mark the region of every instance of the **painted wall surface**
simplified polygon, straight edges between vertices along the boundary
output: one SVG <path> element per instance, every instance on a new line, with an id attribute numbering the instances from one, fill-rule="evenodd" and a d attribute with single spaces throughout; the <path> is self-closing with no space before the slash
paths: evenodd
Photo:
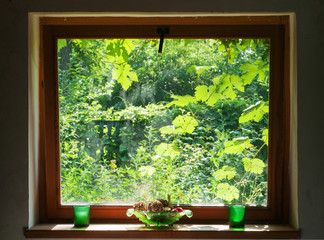
<path id="1" fill-rule="evenodd" d="M 299 224 L 303 238 L 307 239 L 311 238 L 324 239 L 324 189 L 323 185 L 324 177 L 324 125 L 324 73 L 323 69 L 324 61 L 324 0 L 274 0 L 270 1 L 254 0 L 239 1 L 235 0 L 166 0 L 162 1 L 146 0 L 126 0 L 122 1 L 116 0 L 55 0 L 1 0 L 0 5 L 0 60 L 0 160 L 2 164 L 0 171 L 0 240 L 15 240 L 24 239 L 23 232 L 23 227 L 28 226 L 28 196 L 28 161 L 29 153 L 28 112 L 33 110 L 28 104 L 28 12 L 94 12 L 98 11 L 111 12 L 213 12 L 217 13 L 228 12 L 295 12 L 297 17 L 298 87 L 298 183 Z"/>

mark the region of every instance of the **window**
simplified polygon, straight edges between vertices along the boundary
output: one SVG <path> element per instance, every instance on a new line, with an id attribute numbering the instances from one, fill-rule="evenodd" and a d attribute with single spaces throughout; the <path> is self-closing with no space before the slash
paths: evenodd
<path id="1" fill-rule="evenodd" d="M 99 205 L 118 204 L 129 205 L 141 200 L 152 201 L 170 196 L 174 204 L 206 206 L 237 203 L 259 206 L 267 206 L 267 147 L 269 88 L 269 62 L 270 44 L 269 39 L 165 39 L 163 53 L 156 51 L 160 45 L 156 39 L 58 39 L 58 73 L 59 92 L 61 199 L 63 205 L 82 203 Z"/>
<path id="2" fill-rule="evenodd" d="M 42 158 L 41 170 L 44 174 L 42 180 L 47 183 L 42 190 L 41 199 L 42 219 L 67 219 L 72 218 L 72 207 L 68 204 L 62 204 L 61 189 L 61 160 L 62 142 L 60 116 L 63 116 L 61 106 L 59 89 L 62 90 L 59 85 L 63 83 L 58 73 L 59 66 L 57 50 L 61 47 L 61 40 L 83 39 L 156 39 L 160 37 L 156 30 L 162 26 L 169 28 L 170 32 L 165 37 L 190 44 L 189 39 L 206 39 L 210 41 L 214 40 L 216 45 L 220 46 L 225 45 L 225 39 L 234 39 L 238 44 L 248 39 L 250 43 L 260 41 L 269 42 L 270 55 L 270 68 L 266 68 L 260 75 L 268 71 L 270 80 L 269 89 L 269 109 L 262 105 L 269 113 L 268 138 L 267 191 L 266 203 L 259 206 L 248 206 L 247 211 L 247 219 L 253 221 L 282 222 L 287 221 L 289 182 L 287 173 L 289 154 L 290 117 L 289 112 L 289 77 L 288 44 L 287 37 L 288 17 L 269 16 L 267 17 L 208 17 L 194 18 L 190 17 L 176 18 L 76 18 L 42 18 L 41 23 L 42 40 L 41 51 L 42 56 L 41 81 L 42 86 L 40 94 L 41 101 L 41 141 L 40 154 Z M 227 218 L 225 206 L 206 206 L 206 204 L 187 206 L 194 211 L 194 218 L 189 220 L 193 223 L 222 222 Z M 92 218 L 99 220 L 129 222 L 135 220 L 127 218 L 125 213 L 129 206 L 121 204 L 112 205 L 93 205 L 92 210 Z M 107 123 L 107 119 L 93 120 L 93 128 L 108 133 L 113 129 L 117 129 L 116 123 L 111 120 Z M 252 72 L 247 62 L 241 65 L 241 71 L 247 73 Z M 193 70 L 200 73 L 209 68 L 197 65 Z M 165 126 L 164 135 L 170 134 L 173 128 Z M 246 141 L 239 138 L 236 143 L 232 137 L 230 143 L 236 144 Z M 224 168 L 220 168 L 225 174 L 230 173 Z M 179 99 L 180 94 L 176 94 L 173 99 Z M 261 52 L 267 50 L 264 43 Z M 254 109 L 260 108 L 260 104 L 254 106 Z M 186 117 L 191 118 L 192 114 L 187 113 Z M 206 84 L 200 84 L 204 87 L 211 87 Z M 172 122 L 175 128 L 181 127 Z M 260 62 L 260 69 L 265 65 Z M 107 127 L 114 124 L 114 128 Z M 99 125 L 106 126 L 100 129 Z M 80 40 L 81 43 L 86 41 Z M 240 88 L 239 84 L 236 88 Z"/>

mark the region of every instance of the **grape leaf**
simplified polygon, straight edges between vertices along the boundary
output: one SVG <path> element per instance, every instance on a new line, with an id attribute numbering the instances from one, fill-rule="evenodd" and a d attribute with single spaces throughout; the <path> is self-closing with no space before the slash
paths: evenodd
<path id="1" fill-rule="evenodd" d="M 162 127 L 158 130 L 162 133 L 160 134 L 172 134 L 176 131 L 175 130 L 174 126 L 163 126 L 165 127 Z"/>
<path id="2" fill-rule="evenodd" d="M 170 157 L 172 158 L 180 155 L 180 152 L 176 145 L 172 144 L 162 143 L 155 148 L 155 152 L 159 155 L 161 156 Z"/>
<path id="3" fill-rule="evenodd" d="M 247 137 L 243 137 L 241 138 L 237 138 L 230 141 L 225 142 L 224 146 L 225 146 L 224 152 L 226 153 L 237 154 L 242 153 L 244 149 L 246 149 L 252 147 L 252 145 Z"/>
<path id="4" fill-rule="evenodd" d="M 147 175 L 147 176 L 151 177 L 154 173 L 157 170 L 154 167 L 150 166 L 141 166 L 139 169 L 140 175 L 143 177 Z"/>
<path id="5" fill-rule="evenodd" d="M 201 86 L 197 86 L 195 90 L 195 98 L 197 101 L 201 101 L 206 102 L 207 105 L 211 106 L 215 105 L 217 101 L 224 98 L 222 94 L 218 93 L 215 85 L 212 85 L 208 87 L 205 85 L 199 85 Z"/>
<path id="6" fill-rule="evenodd" d="M 242 65 L 239 69 L 243 71 L 251 71 L 253 72 L 258 70 L 258 67 L 255 65 L 250 63 L 246 63 Z"/>
<path id="7" fill-rule="evenodd" d="M 196 73 L 199 75 L 205 71 L 210 69 L 211 68 L 215 68 L 215 66 L 196 66 Z"/>
<path id="8" fill-rule="evenodd" d="M 179 116 L 175 118 L 172 123 L 173 123 L 174 127 L 175 126 L 179 128 L 176 128 L 175 133 L 192 133 L 195 129 L 196 126 L 198 126 L 198 123 L 196 119 L 190 116 Z"/>
<path id="9" fill-rule="evenodd" d="M 117 57 L 120 61 L 121 62 L 127 62 L 129 57 L 130 52 L 134 49 L 135 45 L 132 43 L 130 39 L 115 39 L 110 41 L 106 48 L 107 52 L 107 54 L 113 56 L 117 59 Z"/>
<path id="10" fill-rule="evenodd" d="M 131 39 L 124 39 L 123 44 L 124 47 L 127 53 L 129 54 L 134 50 L 135 46 L 135 43 L 134 45 Z"/>
<path id="11" fill-rule="evenodd" d="M 247 85 L 247 84 L 251 84 L 251 83 L 255 78 L 257 74 L 257 72 L 250 71 L 252 72 L 248 72 L 243 75 L 242 76 L 243 81 L 244 79 L 244 84 Z"/>
<path id="12" fill-rule="evenodd" d="M 243 158 L 242 160 L 244 165 L 244 168 L 246 171 L 258 174 L 260 174 L 262 173 L 265 166 L 266 166 L 262 160 L 257 158 L 251 159 L 247 158 Z"/>
<path id="13" fill-rule="evenodd" d="M 269 108 L 266 104 L 265 106 L 265 102 L 260 101 L 255 104 L 250 106 L 244 110 L 239 119 L 239 123 L 241 123 L 253 120 L 253 121 L 258 122 L 262 119 L 263 115 L 269 111 Z"/>
<path id="14" fill-rule="evenodd" d="M 228 178 L 227 179 L 229 180 L 235 177 L 236 173 L 235 167 L 225 166 L 223 166 L 222 169 L 217 170 L 214 174 L 216 180 L 220 180 Z"/>
<path id="15" fill-rule="evenodd" d="M 113 70 L 112 75 L 113 73 L 113 78 L 117 79 L 118 82 L 121 83 L 122 87 L 126 92 L 131 85 L 133 81 L 139 81 L 135 72 L 131 72 L 132 70 L 131 66 L 128 64 L 115 64 L 115 65 L 117 69 Z"/>
<path id="16" fill-rule="evenodd" d="M 217 188 L 217 192 L 216 193 L 217 197 L 221 198 L 226 201 L 230 202 L 234 199 L 238 199 L 239 197 L 239 190 L 234 186 L 229 185 L 231 184 L 225 183 L 220 183 L 222 184 L 218 184 Z"/>
<path id="17" fill-rule="evenodd" d="M 208 87 L 205 85 L 200 85 L 195 88 L 195 97 L 197 101 L 206 101 L 208 97 Z"/>
<path id="18" fill-rule="evenodd" d="M 217 90 L 216 86 L 212 85 L 213 86 L 209 86 L 209 91 L 208 89 L 209 93 L 208 98 L 206 103 L 208 104 L 206 105 L 212 106 L 216 104 L 219 100 L 224 99 L 224 96 L 220 93 L 217 92 Z"/>
<path id="19" fill-rule="evenodd" d="M 251 83 L 255 78 L 258 74 L 258 80 L 264 82 L 266 78 L 266 72 L 269 71 L 269 64 L 263 61 L 258 60 L 253 63 L 255 64 L 250 63 L 246 63 L 241 66 L 240 69 L 241 70 L 246 72 L 246 73 L 242 75 L 242 80 L 243 78 L 245 84 L 251 84 Z"/>
<path id="20" fill-rule="evenodd" d="M 267 146 L 268 144 L 268 129 L 265 129 L 262 133 L 263 137 L 262 138 Z"/>
<path id="21" fill-rule="evenodd" d="M 217 92 L 222 94 L 223 96 L 223 98 L 229 98 L 233 100 L 235 99 L 236 95 L 235 91 L 234 91 L 232 83 L 229 75 L 226 75 L 226 76 L 220 79 L 213 79 L 218 83 L 217 88 L 218 86 Z"/>
<path id="22" fill-rule="evenodd" d="M 235 75 L 231 75 L 231 81 L 232 83 L 239 91 L 244 92 L 244 83 L 242 79 L 240 77 Z"/>
<path id="23" fill-rule="evenodd" d="M 173 105 L 180 106 L 182 107 L 188 105 L 189 103 L 193 103 L 196 102 L 195 98 L 189 95 L 182 96 L 176 95 L 172 95 L 171 97 L 176 100 L 173 101 L 168 104 L 167 103 L 167 107 L 169 107 Z"/>

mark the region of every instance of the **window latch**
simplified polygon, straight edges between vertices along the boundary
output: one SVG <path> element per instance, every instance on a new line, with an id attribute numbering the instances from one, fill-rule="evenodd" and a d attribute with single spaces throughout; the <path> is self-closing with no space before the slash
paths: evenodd
<path id="1" fill-rule="evenodd" d="M 169 28 L 158 28 L 157 31 L 158 34 L 160 34 L 160 41 L 159 46 L 158 53 L 162 53 L 163 44 L 164 40 L 164 36 L 165 34 L 169 34 L 170 30 L 169 32 Z"/>

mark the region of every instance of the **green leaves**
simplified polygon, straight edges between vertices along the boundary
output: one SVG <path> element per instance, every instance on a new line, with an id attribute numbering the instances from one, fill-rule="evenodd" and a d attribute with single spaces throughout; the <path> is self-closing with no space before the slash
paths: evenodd
<path id="1" fill-rule="evenodd" d="M 230 76 L 226 75 L 226 76 L 223 80 L 220 86 L 221 89 L 225 89 L 222 92 L 222 93 L 225 99 L 226 98 L 231 98 L 229 99 L 234 100 L 236 98 L 236 94 L 233 88 L 233 85 L 230 80 Z"/>
<path id="2" fill-rule="evenodd" d="M 196 99 L 193 97 L 189 95 L 181 96 L 176 95 L 172 95 L 171 97 L 177 100 L 170 102 L 167 106 L 169 107 L 173 105 L 180 106 L 182 107 L 188 105 L 189 103 L 193 103 L 196 102 Z"/>
<path id="3" fill-rule="evenodd" d="M 212 106 L 216 104 L 219 100 L 224 98 L 223 95 L 215 91 L 217 90 L 215 85 L 208 86 L 204 85 L 199 85 L 201 86 L 197 86 L 195 90 L 195 98 L 197 101 L 201 101 L 206 103 L 207 105 Z"/>
<path id="4" fill-rule="evenodd" d="M 255 64 L 250 63 L 246 63 L 241 66 L 240 69 L 241 70 L 247 72 L 242 76 L 242 80 L 243 78 L 245 84 L 251 84 L 251 83 L 255 78 L 258 74 L 258 80 L 265 83 L 266 77 L 268 74 L 269 68 L 269 64 L 263 61 L 258 60 L 253 63 Z"/>
<path id="5" fill-rule="evenodd" d="M 224 200 L 230 202 L 235 199 L 238 199 L 239 197 L 239 191 L 236 187 L 231 185 L 227 183 L 221 183 L 217 185 L 217 187 L 216 196 L 223 199 Z"/>
<path id="6" fill-rule="evenodd" d="M 135 47 L 135 45 L 133 44 L 131 39 L 114 39 L 108 42 L 106 49 L 108 53 L 108 55 L 114 58 L 109 58 L 112 59 L 110 60 L 115 59 L 116 62 L 128 62 L 129 56 L 129 55 L 133 50 Z"/>
<path id="7" fill-rule="evenodd" d="M 220 44 L 218 47 L 218 51 L 217 49 L 218 53 L 222 53 L 225 49 L 225 45 Z"/>
<path id="8" fill-rule="evenodd" d="M 230 179 L 234 178 L 237 173 L 235 169 L 235 167 L 225 166 L 222 167 L 222 168 L 216 171 L 213 175 L 217 181 L 225 179 L 231 180 Z"/>
<path id="9" fill-rule="evenodd" d="M 195 93 L 195 99 L 198 101 L 206 101 L 209 97 L 209 87 L 208 87 L 205 85 L 199 85 L 201 86 L 197 86 L 195 90 L 196 90 Z M 213 92 L 214 91 L 211 91 L 211 95 Z"/>
<path id="10" fill-rule="evenodd" d="M 199 75 L 203 73 L 203 72 L 212 68 L 215 68 L 215 66 L 196 66 L 195 69 L 196 69 L 196 73 Z"/>
<path id="11" fill-rule="evenodd" d="M 188 133 L 192 134 L 195 129 L 198 125 L 198 121 L 194 118 L 190 116 L 181 116 L 181 115 L 177 117 L 172 122 L 174 126 L 168 126 L 160 128 L 160 132 L 163 134 L 175 134 L 179 133 L 181 134 Z"/>
<path id="12" fill-rule="evenodd" d="M 214 85 L 206 86 L 208 85 L 198 85 L 195 89 L 195 93 L 194 97 L 189 95 L 183 96 L 172 95 L 172 98 L 177 99 L 168 104 L 168 106 L 174 105 L 183 107 L 191 103 L 195 103 L 200 101 L 205 103 L 210 106 L 214 105 L 220 100 L 228 98 L 234 100 L 236 97 L 235 88 L 239 91 L 244 92 L 244 82 L 239 76 L 235 75 L 223 75 L 213 79 Z M 203 67 L 200 69 L 207 69 L 207 67 Z"/>
<path id="13" fill-rule="evenodd" d="M 123 39 L 123 45 L 128 54 L 129 54 L 134 50 L 135 46 L 135 43 L 134 45 L 133 41 L 137 41 L 138 40 L 127 39 Z"/>
<path id="14" fill-rule="evenodd" d="M 224 146 L 225 146 L 224 152 L 226 153 L 237 154 L 242 153 L 244 149 L 250 148 L 253 146 L 250 142 L 250 140 L 246 137 L 240 137 L 242 138 L 237 138 L 230 141 L 225 142 Z"/>
<path id="15" fill-rule="evenodd" d="M 180 155 L 180 152 L 177 146 L 174 144 L 160 143 L 155 149 L 156 154 L 160 155 L 160 156 L 173 158 Z"/>
<path id="16" fill-rule="evenodd" d="M 196 119 L 190 116 L 177 116 L 172 123 L 174 124 L 174 126 L 178 127 L 175 131 L 175 133 L 192 133 L 195 129 L 196 126 L 198 126 L 198 123 Z"/>
<path id="17" fill-rule="evenodd" d="M 260 79 L 268 80 L 268 70 L 260 71 L 266 66 L 256 59 L 263 59 L 258 53 L 263 51 L 265 47 L 251 46 L 251 39 L 235 39 L 223 41 L 214 39 L 194 40 L 171 40 L 167 45 L 162 57 L 156 53 L 158 40 L 138 40 L 139 44 L 133 40 L 125 39 L 97 39 L 85 40 L 78 39 L 67 41 L 69 48 L 64 48 L 66 40 L 58 40 L 58 48 L 67 56 L 59 58 L 60 108 L 60 133 L 62 149 L 62 185 L 65 192 L 64 199 L 83 200 L 84 192 L 94 202 L 104 203 L 114 200 L 137 201 L 170 193 L 176 201 L 187 204 L 207 203 L 219 205 L 220 197 L 226 205 L 238 199 L 256 204 L 263 204 L 266 200 L 266 182 L 259 191 L 260 181 L 266 181 L 266 147 L 259 152 L 258 159 L 251 158 L 258 150 L 252 144 L 262 145 L 260 137 L 266 142 L 268 137 L 267 122 L 261 117 L 258 123 L 246 124 L 250 121 L 258 121 L 260 114 L 265 116 L 267 111 L 267 103 L 253 104 L 262 99 L 267 99 L 267 85 L 263 85 Z M 107 121 L 124 120 L 119 130 L 119 139 L 108 138 L 109 132 L 107 127 L 93 126 L 93 118 Z M 89 159 L 89 170 L 82 172 L 84 164 L 85 159 Z M 69 193 L 71 186 L 77 186 L 74 190 Z M 257 190 L 265 197 L 254 194 Z M 248 136 L 249 138 L 236 138 L 240 136 Z M 122 101 L 128 102 L 126 107 Z"/>
<path id="18" fill-rule="evenodd" d="M 194 42 L 196 40 L 194 39 L 184 39 L 184 44 L 187 45 Z"/>
<path id="19" fill-rule="evenodd" d="M 137 74 L 133 71 L 132 67 L 128 64 L 129 58 L 130 53 L 134 50 L 135 46 L 135 44 L 131 41 L 135 41 L 134 40 L 128 39 L 112 39 L 114 40 L 110 40 L 107 44 L 106 51 L 107 49 L 109 59 L 114 63 L 115 68 L 117 68 L 112 71 L 113 78 L 118 80 L 117 81 L 122 85 L 122 87 L 126 92 L 131 85 L 135 80 L 137 83 L 138 79 Z"/>
<path id="20" fill-rule="evenodd" d="M 156 169 L 154 167 L 150 166 L 142 166 L 139 168 L 139 172 L 142 177 L 146 176 L 150 177 L 155 173 Z"/>
<path id="21" fill-rule="evenodd" d="M 236 75 L 232 75 L 230 76 L 231 82 L 236 88 L 238 90 L 241 92 L 244 92 L 244 88 L 245 84 L 244 83 L 240 77 Z"/>
<path id="22" fill-rule="evenodd" d="M 265 129 L 262 133 L 263 137 L 262 138 L 267 146 L 268 144 L 268 129 Z"/>
<path id="23" fill-rule="evenodd" d="M 162 127 L 158 130 L 162 133 L 160 134 L 173 134 L 175 133 L 175 129 L 174 126 L 164 126 L 166 127 Z"/>
<path id="24" fill-rule="evenodd" d="M 67 44 L 66 39 L 58 39 L 57 42 L 57 52 L 59 53 L 61 49 L 62 48 L 67 46 Z"/>
<path id="25" fill-rule="evenodd" d="M 248 172 L 251 172 L 256 174 L 260 174 L 262 173 L 265 166 L 266 166 L 263 161 L 257 158 L 250 159 L 248 158 L 243 158 L 242 160 L 244 165 L 244 169 Z"/>
<path id="26" fill-rule="evenodd" d="M 242 123 L 253 120 L 253 121 L 258 122 L 260 121 L 264 114 L 269 112 L 269 108 L 266 104 L 265 102 L 260 101 L 255 104 L 250 106 L 244 110 L 240 118 L 239 119 L 239 123 Z"/>
<path id="27" fill-rule="evenodd" d="M 137 83 L 138 79 L 137 76 L 135 72 L 132 72 L 132 69 L 130 65 L 128 64 L 116 64 L 114 65 L 118 68 L 115 70 L 113 70 L 113 78 L 117 80 L 122 86 L 126 92 L 131 85 L 133 81 L 136 81 Z"/>
<path id="28" fill-rule="evenodd" d="M 228 98 L 232 99 L 233 101 L 236 97 L 235 89 L 240 90 L 238 91 L 244 92 L 244 85 L 245 85 L 243 81 L 239 76 L 235 75 L 223 75 L 213 79 L 213 81 L 215 85 L 217 88 L 217 93 L 221 94 L 223 99 Z"/>

